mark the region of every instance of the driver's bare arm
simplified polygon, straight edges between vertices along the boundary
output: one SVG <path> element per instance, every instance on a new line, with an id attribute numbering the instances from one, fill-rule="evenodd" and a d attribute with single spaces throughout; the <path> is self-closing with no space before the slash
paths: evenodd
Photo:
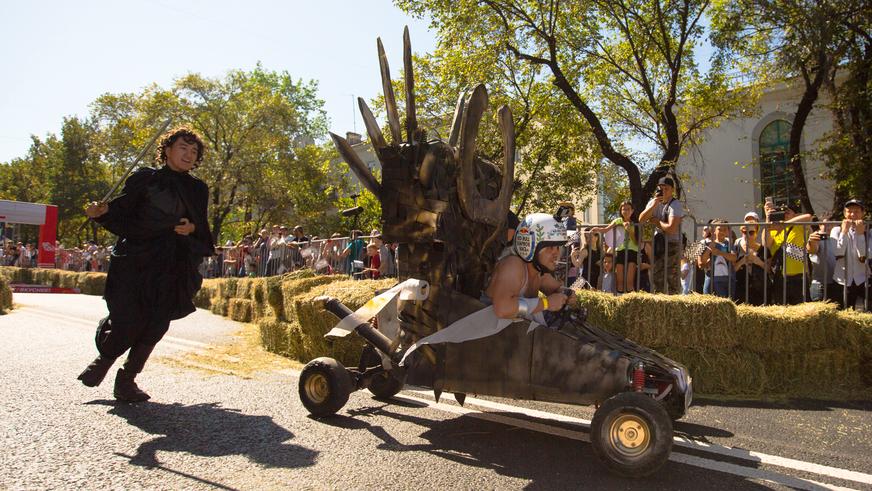
<path id="1" fill-rule="evenodd" d="M 549 310 L 559 310 L 559 308 L 552 308 L 552 304 L 555 306 L 559 305 L 561 307 L 565 304 L 574 305 L 576 298 L 574 291 L 568 288 L 564 288 L 562 284 L 551 274 L 544 274 L 540 287 L 540 291 L 548 297 L 549 305 Z"/>
<path id="2" fill-rule="evenodd" d="M 520 295 L 520 291 L 524 283 L 525 263 L 518 257 L 509 256 L 500 261 L 496 266 L 489 288 L 486 292 L 492 300 L 494 311 L 498 318 L 511 319 L 517 317 L 519 309 L 518 302 Z M 540 301 L 531 313 L 543 310 Z"/>

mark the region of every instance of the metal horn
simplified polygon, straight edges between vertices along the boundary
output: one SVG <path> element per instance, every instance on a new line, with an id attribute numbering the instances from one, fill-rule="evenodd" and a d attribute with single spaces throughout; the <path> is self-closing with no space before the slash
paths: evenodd
<path id="1" fill-rule="evenodd" d="M 393 144 L 399 144 L 401 140 L 401 136 L 398 113 L 393 88 L 391 84 L 390 72 L 387 59 L 381 39 L 377 38 L 377 44 L 381 77 L 388 121 L 390 128 Z"/>
<path id="2" fill-rule="evenodd" d="M 403 39 L 404 49 L 403 59 L 404 63 L 404 74 L 406 105 L 406 128 L 408 143 L 412 144 L 415 138 L 414 133 L 417 128 L 416 111 L 414 91 L 414 79 L 410 39 L 408 25 L 404 29 Z"/>
<path id="3" fill-rule="evenodd" d="M 345 161 L 361 182 L 368 190 L 374 194 L 378 200 L 381 196 L 381 186 L 364 163 L 360 159 L 345 139 L 331 132 L 329 133 L 337 149 Z"/>
<path id="4" fill-rule="evenodd" d="M 448 141 L 448 146 L 456 146 L 460 133 L 465 104 L 466 92 L 464 91 L 459 95 L 452 121 L 452 125 L 450 131 Z"/>
<path id="5" fill-rule="evenodd" d="M 459 154 L 460 160 L 460 175 L 458 179 L 458 196 L 462 209 L 467 216 L 476 221 L 479 213 L 476 209 L 476 202 L 479 196 L 475 180 L 475 159 L 476 139 L 480 122 L 487 105 L 487 92 L 484 85 L 479 84 L 473 91 L 462 119 Z"/>
<path id="6" fill-rule="evenodd" d="M 377 152 L 388 146 L 372 112 L 364 100 L 365 99 L 358 97 L 358 104 L 371 144 Z"/>

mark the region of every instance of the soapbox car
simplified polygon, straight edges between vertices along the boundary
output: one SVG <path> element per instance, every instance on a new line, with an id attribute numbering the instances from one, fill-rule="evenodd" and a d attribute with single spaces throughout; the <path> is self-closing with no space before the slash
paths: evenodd
<path id="1" fill-rule="evenodd" d="M 381 315 L 371 322 L 352 322 L 348 327 L 367 342 L 357 367 L 346 368 L 333 358 L 319 357 L 305 365 L 299 380 L 299 395 L 304 405 L 313 416 L 328 416 L 341 409 L 353 391 L 367 389 L 379 399 L 387 399 L 398 393 L 406 382 L 434 389 L 438 398 L 442 391 L 452 391 L 460 404 L 464 403 L 466 393 L 539 401 L 598 406 L 592 420 L 591 439 L 595 453 L 610 470 L 625 476 L 639 477 L 655 472 L 669 457 L 673 438 L 672 421 L 682 417 L 692 400 L 692 380 L 685 367 L 653 351 L 590 324 L 583 309 L 565 309 L 547 319 L 547 325 L 530 329 L 529 321 L 514 322 L 494 335 L 463 342 L 423 345 L 398 365 L 408 348 L 379 330 Z M 320 297 L 324 307 L 340 319 L 353 318 L 351 311 L 336 299 Z M 388 310 L 388 315 L 395 315 L 396 310 Z"/>

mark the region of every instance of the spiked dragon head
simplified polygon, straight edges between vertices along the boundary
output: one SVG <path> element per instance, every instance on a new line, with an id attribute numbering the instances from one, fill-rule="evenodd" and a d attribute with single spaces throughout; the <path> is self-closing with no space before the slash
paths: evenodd
<path id="1" fill-rule="evenodd" d="M 476 143 L 480 122 L 488 106 L 487 91 L 483 85 L 476 86 L 469 95 L 461 94 L 458 100 L 448 141 L 426 139 L 426 133 L 417 124 L 411 47 L 408 28 L 404 29 L 404 76 L 406 105 L 405 140 L 401 134 L 400 122 L 388 64 L 381 39 L 376 40 L 391 143 L 387 143 L 370 109 L 361 97 L 358 102 L 370 141 L 382 166 L 382 182 L 378 182 L 344 138 L 331 133 L 335 146 L 363 185 L 380 200 L 382 207 L 383 234 L 388 241 L 415 244 L 449 239 L 454 234 L 462 233 L 462 222 L 466 222 L 468 228 L 486 229 L 489 236 L 494 236 L 503 229 L 512 193 L 515 148 L 514 127 L 510 109 L 504 105 L 498 112 L 504 147 L 502 167 L 489 162 L 476 153 Z M 469 247 L 483 247 L 488 244 L 473 239 Z"/>

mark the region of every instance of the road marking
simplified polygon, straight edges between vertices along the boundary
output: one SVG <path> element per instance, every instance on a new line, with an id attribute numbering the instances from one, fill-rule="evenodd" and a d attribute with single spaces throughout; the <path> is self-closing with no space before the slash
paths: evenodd
<path id="1" fill-rule="evenodd" d="M 718 461 L 680 453 L 672 452 L 669 458 L 670 461 L 753 479 L 761 480 L 783 485 L 798 489 L 816 491 L 824 489 L 841 490 L 847 490 L 851 489 L 818 482 L 811 480 L 781 474 L 768 470 L 752 468 L 726 462 Z M 469 416 L 485 420 L 585 442 L 590 442 L 590 436 L 586 433 L 491 413 L 445 403 L 438 403 L 432 400 L 406 395 L 396 395 L 397 399 L 450 413 Z M 511 408 L 516 412 L 530 415 L 526 409 L 495 403 L 490 404 Z M 567 420 L 578 419 L 563 416 L 561 421 L 572 422 Z M 529 410 L 539 414 L 551 414 L 540 411 Z M 417 393 L 422 391 L 403 391 Z"/>
<path id="2" fill-rule="evenodd" d="M 27 306 L 14 310 L 16 311 L 29 314 L 33 316 L 41 317 L 64 321 L 73 324 L 90 328 L 92 330 L 96 329 L 96 321 L 85 319 L 56 312 L 51 312 L 40 309 L 36 307 Z M 164 336 L 160 344 L 167 342 L 177 348 L 187 348 L 208 349 L 211 345 L 209 344 L 187 339 L 170 336 Z"/>
<path id="3" fill-rule="evenodd" d="M 674 442 L 676 446 L 739 459 L 750 462 L 770 465 L 866 484 L 872 484 L 872 475 L 850 470 L 828 466 L 752 451 L 692 440 L 679 436 L 674 436 Z M 591 424 L 590 420 L 557 414 L 479 399 L 472 397 L 466 397 L 465 403 L 496 410 L 520 413 L 533 417 L 552 420 L 581 426 L 589 430 Z M 432 391 L 413 389 L 407 389 L 403 391 L 431 397 Z"/>

